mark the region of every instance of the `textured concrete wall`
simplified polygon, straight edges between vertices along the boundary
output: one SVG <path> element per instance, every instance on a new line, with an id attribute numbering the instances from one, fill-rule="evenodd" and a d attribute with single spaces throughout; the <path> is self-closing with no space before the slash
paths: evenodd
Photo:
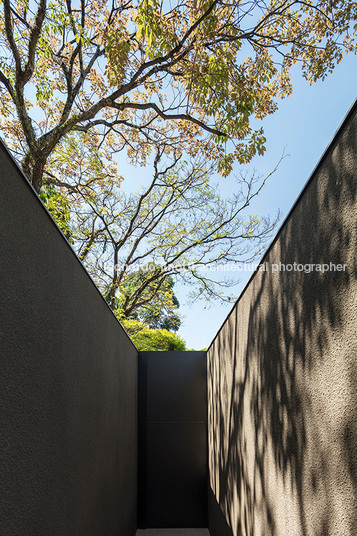
<path id="1" fill-rule="evenodd" d="M 355 106 L 322 159 L 311 179 L 263 260 L 268 263 L 269 271 L 258 271 L 251 279 L 208 351 L 209 455 L 210 485 L 210 531 L 212 536 L 353 536 L 357 533 L 357 400 L 356 389 L 357 251 L 356 198 L 357 176 L 357 119 Z M 271 264 L 280 263 L 335 263 L 348 265 L 345 272 L 271 272 Z"/>
<path id="2" fill-rule="evenodd" d="M 133 536 L 136 528 L 137 396 L 137 352 L 76 257 L 5 150 L 0 146 L 0 348 L 1 358 L 0 383 L 0 535 L 8 536 Z"/>

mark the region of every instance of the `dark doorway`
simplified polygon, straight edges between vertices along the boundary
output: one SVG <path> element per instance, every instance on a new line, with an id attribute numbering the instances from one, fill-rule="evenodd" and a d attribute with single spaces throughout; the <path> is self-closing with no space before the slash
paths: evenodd
<path id="1" fill-rule="evenodd" d="M 207 499 L 207 402 L 206 379 L 206 352 L 139 352 L 139 451 L 138 478 L 139 482 L 138 521 L 139 528 L 196 528 L 208 526 Z"/>

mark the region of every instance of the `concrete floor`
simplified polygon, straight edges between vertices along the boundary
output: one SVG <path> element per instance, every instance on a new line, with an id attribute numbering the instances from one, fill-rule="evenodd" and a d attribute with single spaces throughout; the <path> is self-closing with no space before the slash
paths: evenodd
<path id="1" fill-rule="evenodd" d="M 135 536 L 210 536 L 208 529 L 147 529 L 145 530 L 138 530 Z"/>

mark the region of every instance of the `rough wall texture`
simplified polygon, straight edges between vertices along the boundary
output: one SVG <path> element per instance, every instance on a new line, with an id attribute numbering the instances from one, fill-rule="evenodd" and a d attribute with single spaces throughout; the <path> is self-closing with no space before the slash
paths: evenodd
<path id="1" fill-rule="evenodd" d="M 357 535 L 357 404 L 356 329 L 357 311 L 356 198 L 357 176 L 357 116 L 355 106 L 312 176 L 311 180 L 264 258 L 269 270 L 256 272 L 208 351 L 209 457 L 210 483 L 210 531 L 213 536 L 351 536 Z M 332 272 L 272 272 L 272 263 L 335 263 L 348 265 L 346 271 Z"/>
<path id="2" fill-rule="evenodd" d="M 5 150 L 0 145 L 0 342 L 1 362 L 0 385 L 0 535 L 8 536 L 134 536 L 136 525 L 137 377 L 137 352 L 70 248 Z"/>

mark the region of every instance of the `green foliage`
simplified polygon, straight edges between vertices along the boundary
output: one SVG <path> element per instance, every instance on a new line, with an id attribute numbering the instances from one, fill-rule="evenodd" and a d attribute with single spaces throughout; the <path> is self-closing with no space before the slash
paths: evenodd
<path id="1" fill-rule="evenodd" d="M 110 161 L 115 162 L 114 154 L 125 149 L 130 161 L 144 163 L 153 151 L 153 142 L 166 143 L 168 154 L 204 155 L 224 177 L 231 172 L 235 162 L 246 163 L 265 152 L 265 137 L 259 122 L 277 109 L 277 99 L 287 97 L 292 91 L 290 72 L 294 64 L 301 65 L 304 77 L 311 83 L 325 77 L 341 60 L 344 53 L 356 53 L 357 3 L 349 0 L 272 0 L 268 2 L 227 0 L 164 2 L 157 0 L 125 2 L 103 0 L 54 2 L 19 0 L 3 0 L 0 5 L 0 126 L 12 150 L 22 162 L 23 170 L 39 193 L 46 172 L 65 182 L 61 169 L 53 171 L 57 161 L 51 157 L 63 138 L 73 132 L 90 133 L 100 154 L 107 152 Z"/>
<path id="2" fill-rule="evenodd" d="M 147 266 L 128 275 L 120 286 L 121 294 L 114 299 L 114 312 L 138 349 L 142 351 L 161 350 L 186 350 L 185 342 L 178 336 L 171 332 L 179 329 L 181 322 L 179 316 L 173 312 L 179 305 L 178 301 L 173 292 L 174 280 L 168 276 L 163 278 L 161 286 L 156 279 L 149 281 L 152 274 L 159 266 L 149 262 Z M 135 301 L 138 295 L 140 301 Z M 110 302 L 110 295 L 106 299 Z M 130 309 L 133 303 L 135 308 Z"/>
<path id="3" fill-rule="evenodd" d="M 201 159 L 191 162 L 168 161 L 162 147 L 158 147 L 152 180 L 137 192 L 127 193 L 113 185 L 99 186 L 93 184 L 90 197 L 75 210 L 74 225 L 77 251 L 113 309 L 121 308 L 125 317 L 141 320 L 152 328 L 166 328 L 173 331 L 177 329 L 179 321 L 176 314 L 178 303 L 173 291 L 173 282 L 180 281 L 195 288 L 188 299 L 225 300 L 235 299 L 235 295 L 227 296 L 226 290 L 237 282 L 228 271 L 212 272 L 219 264 L 236 264 L 250 261 L 261 254 L 277 222 L 247 213 L 249 205 L 262 189 L 268 177 L 263 177 L 253 173 L 250 177 L 242 174 L 237 180 L 234 194 L 230 197 L 222 197 L 216 184 L 212 183 L 210 175 Z"/>
<path id="4" fill-rule="evenodd" d="M 173 26 L 163 14 L 161 10 L 161 2 L 157 0 L 142 0 L 138 5 L 135 21 L 137 28 L 136 37 L 139 41 L 142 40 L 146 43 L 146 52 L 145 56 L 151 59 L 157 58 L 164 54 L 168 53 L 178 42 Z"/>
<path id="5" fill-rule="evenodd" d="M 161 329 L 165 329 L 169 331 L 177 332 L 181 325 L 181 320 L 179 316 L 179 315 L 172 313 L 167 315 L 166 316 L 162 321 L 161 319 L 159 326 Z"/>
<path id="6" fill-rule="evenodd" d="M 178 303 L 173 293 L 171 275 L 199 288 L 197 294 L 209 299 L 223 296 L 215 281 L 199 268 L 225 262 L 237 263 L 257 256 L 274 227 L 274 222 L 248 216 L 243 212 L 267 180 L 240 178 L 236 196 L 223 200 L 209 181 L 208 169 L 229 176 L 236 162 L 244 164 L 265 151 L 265 139 L 261 121 L 277 109 L 277 99 L 290 95 L 292 88 L 290 71 L 293 64 L 301 64 L 304 77 L 310 82 L 322 79 L 341 61 L 343 53 L 356 52 L 357 3 L 346 0 L 272 0 L 266 3 L 256 1 L 184 0 L 175 3 L 150 0 L 127 2 L 100 0 L 59 2 L 39 0 L 2 0 L 0 9 L 0 129 L 29 179 L 41 197 L 67 238 L 74 240 L 76 249 L 101 289 L 106 289 L 112 307 L 125 317 L 142 321 L 151 327 L 177 329 L 180 320 L 175 312 Z M 135 165 L 154 161 L 154 177 L 148 189 L 128 195 L 120 190 L 119 153 Z M 141 274 L 129 275 L 129 269 L 148 261 L 153 261 L 154 271 L 146 280 Z M 177 262 L 189 266 L 182 275 L 174 268 Z M 199 154 L 202 160 L 189 168 L 182 159 L 195 162 Z M 220 287 L 232 284 L 227 279 Z"/>
<path id="7" fill-rule="evenodd" d="M 120 293 L 118 301 L 118 307 L 120 307 L 125 317 L 141 321 L 150 328 L 161 329 L 165 329 L 171 331 L 177 331 L 182 323 L 175 311 L 179 306 L 179 302 L 173 291 L 174 281 L 171 276 L 164 276 L 159 278 L 153 277 L 160 271 L 160 267 L 153 262 L 149 262 L 138 270 L 128 274 L 121 282 L 119 288 Z"/>
<path id="8" fill-rule="evenodd" d="M 139 321 L 119 318 L 124 328 L 139 351 L 172 351 L 177 350 L 182 351 L 186 350 L 185 342 L 175 334 L 170 332 L 165 329 L 150 329 L 143 323 Z"/>
<path id="9" fill-rule="evenodd" d="M 73 244 L 72 232 L 70 225 L 71 208 L 68 199 L 61 193 L 51 186 L 44 186 L 40 193 L 40 198 L 65 236 L 69 242 Z"/>

